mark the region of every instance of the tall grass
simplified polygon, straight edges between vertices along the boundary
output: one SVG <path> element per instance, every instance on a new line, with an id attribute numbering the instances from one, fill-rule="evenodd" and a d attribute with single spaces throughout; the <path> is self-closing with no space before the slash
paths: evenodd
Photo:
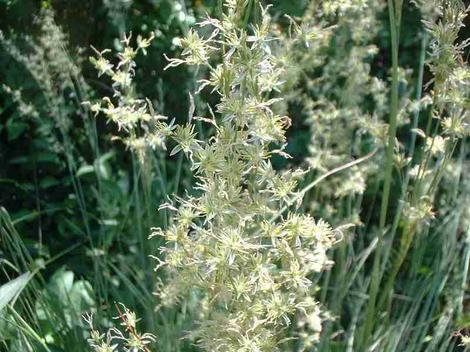
<path id="1" fill-rule="evenodd" d="M 65 260 L 53 260 L 57 253 L 48 256 L 47 249 L 42 250 L 40 246 L 58 248 L 61 252 L 82 258 L 83 267 L 93 269 L 85 274 L 88 284 L 92 288 L 93 308 L 98 316 L 109 309 L 114 310 L 114 301 L 124 302 L 133 307 L 146 317 L 145 321 L 149 329 L 155 329 L 153 289 L 157 280 L 152 272 L 153 261 L 148 256 L 156 251 L 155 242 L 147 242 L 152 224 L 166 222 L 166 215 L 155 211 L 155 199 L 163 202 L 179 181 L 167 180 L 166 163 L 161 153 L 152 155 L 145 164 L 139 161 L 138 153 L 131 154 L 131 168 L 123 172 L 115 167 L 118 157 L 115 150 L 100 151 L 102 146 L 109 148 L 109 138 L 98 137 L 96 121 L 82 102 L 89 99 L 92 92 L 68 50 L 69 45 L 61 29 L 54 23 L 52 11 L 44 10 L 38 20 L 40 38 L 2 38 L 1 44 L 8 56 L 22 67 L 24 74 L 33 79 L 37 93 L 5 86 L 6 91 L 17 105 L 23 120 L 38 127 L 40 138 L 45 138 L 44 153 L 54 153 L 58 158 L 59 168 L 64 170 L 65 186 L 69 185 L 67 197 L 71 200 L 58 209 L 39 200 L 37 212 L 9 223 L 9 231 L 13 231 L 13 224 L 23 227 L 38 218 L 38 240 L 40 257 L 23 256 L 30 252 L 24 238 L 16 234 L 14 246 L 10 246 L 7 237 L 2 236 L 5 260 L 19 260 L 22 266 L 15 262 L 15 272 L 24 272 L 37 261 L 51 262 L 55 268 Z M 40 324 L 47 323 L 52 330 L 56 327 L 59 335 L 47 339 L 50 346 L 74 346 L 78 352 L 85 350 L 83 330 L 74 333 L 73 338 L 64 338 L 62 330 L 63 322 L 58 323 L 52 319 L 48 322 L 41 317 Z M 41 222 L 49 223 L 51 218 L 59 225 L 65 224 L 65 231 L 74 234 L 75 238 L 69 248 L 59 245 L 42 233 Z M 41 280 L 34 285 L 29 284 L 37 295 L 29 296 L 29 311 L 19 310 L 18 314 L 24 318 L 23 324 L 32 324 L 31 332 L 38 329 L 26 316 L 37 323 L 39 314 L 33 305 L 46 293 L 40 294 L 47 281 Z M 40 312 L 56 311 L 58 315 L 68 305 L 62 296 Z M 83 313 L 91 307 L 80 307 L 80 311 L 70 319 L 79 322 Z M 8 348 L 22 350 L 25 345 L 15 343 Z M 39 335 L 43 340 L 49 332 L 42 330 Z M 38 268 L 36 276 L 43 270 L 49 271 L 47 266 Z M 39 198 L 48 191 L 38 189 Z M 38 165 L 36 172 L 45 166 L 37 160 Z M 83 328 L 84 324 L 80 323 L 73 328 Z M 11 273 L 10 268 L 4 272 Z"/>

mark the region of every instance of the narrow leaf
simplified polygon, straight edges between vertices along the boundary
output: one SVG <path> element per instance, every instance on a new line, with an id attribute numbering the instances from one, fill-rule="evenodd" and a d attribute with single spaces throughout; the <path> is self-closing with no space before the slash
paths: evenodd
<path id="1" fill-rule="evenodd" d="M 27 272 L 1 286 L 0 287 L 0 311 L 2 311 L 4 307 L 8 305 L 16 296 L 18 296 L 25 287 L 29 280 L 32 275 L 28 272 Z"/>

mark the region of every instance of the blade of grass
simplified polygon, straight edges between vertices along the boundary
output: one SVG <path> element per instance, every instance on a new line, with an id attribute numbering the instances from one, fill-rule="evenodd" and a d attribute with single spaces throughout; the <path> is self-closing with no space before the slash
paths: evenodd
<path id="1" fill-rule="evenodd" d="M 399 18 L 398 14 L 401 13 L 401 1 L 388 0 L 388 8 L 390 25 L 392 58 L 392 75 L 391 98 L 391 105 L 389 121 L 388 142 L 386 152 L 386 161 L 384 173 L 384 185 L 382 197 L 378 233 L 378 240 L 377 249 L 374 257 L 369 294 L 369 300 L 366 311 L 364 325 L 361 334 L 360 349 L 365 350 L 369 340 L 373 327 L 375 321 L 374 316 L 376 316 L 376 301 L 381 278 L 380 268 L 381 266 L 381 256 L 386 223 L 390 192 L 392 180 L 393 162 L 393 156 L 395 144 L 395 139 L 397 127 L 398 103 L 398 52 L 399 40 L 398 36 L 399 30 Z"/>

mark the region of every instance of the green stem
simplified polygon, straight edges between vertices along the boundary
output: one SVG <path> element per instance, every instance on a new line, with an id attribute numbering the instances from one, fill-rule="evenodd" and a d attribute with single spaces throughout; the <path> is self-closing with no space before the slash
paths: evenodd
<path id="1" fill-rule="evenodd" d="M 408 226 L 406 231 L 401 238 L 399 250 L 397 257 L 392 266 L 391 272 L 386 281 L 383 292 L 377 306 L 378 311 L 385 307 L 383 306 L 390 308 L 390 300 L 392 296 L 391 293 L 393 289 L 393 285 L 403 263 L 410 248 L 415 230 L 415 226 L 413 225 Z"/>
<path id="2" fill-rule="evenodd" d="M 325 173 L 316 179 L 305 187 L 294 197 L 275 214 L 270 220 L 270 222 L 273 222 L 279 218 L 286 210 L 300 199 L 301 199 L 313 188 L 318 184 L 328 177 L 341 171 L 348 169 L 365 161 L 372 157 L 376 154 L 377 150 L 375 150 L 370 153 L 362 157 L 352 161 L 348 163 L 335 168 Z"/>
<path id="3" fill-rule="evenodd" d="M 173 193 L 176 194 L 178 193 L 178 190 L 180 182 L 181 172 L 182 172 L 183 156 L 184 154 L 181 153 L 178 160 L 177 164 L 177 168 L 176 172 L 174 188 Z"/>
<path id="4" fill-rule="evenodd" d="M 425 58 L 426 54 L 427 38 L 427 33 L 424 33 L 421 41 L 420 56 L 418 72 L 418 76 L 416 88 L 416 100 L 419 102 L 422 96 L 422 91 L 424 71 Z M 418 127 L 418 123 L 420 110 L 418 108 L 414 114 L 413 118 L 412 127 L 412 132 L 411 136 L 409 152 L 409 156 L 413 159 L 415 149 L 416 141 L 417 134 L 413 130 Z"/>
<path id="5" fill-rule="evenodd" d="M 244 16 L 241 27 L 243 29 L 245 29 L 249 21 L 249 19 L 251 15 L 251 13 L 253 6 L 254 1 L 252 0 L 250 0 L 246 8 L 246 13 L 245 11 Z"/>
<path id="6" fill-rule="evenodd" d="M 470 263 L 470 228 L 469 228 L 465 237 L 464 248 L 464 262 L 463 260 L 464 265 L 462 269 L 462 280 L 461 282 L 459 296 L 457 300 L 458 301 L 457 308 L 457 316 L 460 317 L 462 316 L 464 305 L 464 298 L 468 285 L 469 273 Z"/>
<path id="7" fill-rule="evenodd" d="M 390 242 L 393 242 L 398 226 L 400 222 L 405 201 L 407 194 L 410 181 L 410 167 L 408 166 L 405 172 L 405 176 L 402 187 L 401 196 L 402 201 L 398 204 L 398 208 L 395 215 L 390 233 Z M 418 70 L 418 75 L 416 89 L 416 100 L 419 101 L 422 96 L 422 92 L 424 69 L 427 38 L 427 37 L 426 32 L 422 38 L 421 43 L 420 60 Z M 414 114 L 411 128 L 412 132 L 410 140 L 410 144 L 408 156 L 413 159 L 415 150 L 417 133 L 413 131 L 418 127 L 419 114 L 420 112 L 418 108 Z M 383 257 L 385 263 L 388 259 L 390 254 L 390 250 L 386 250 Z"/>
<path id="8" fill-rule="evenodd" d="M 392 75 L 391 98 L 391 105 L 389 122 L 388 143 L 386 153 L 386 158 L 384 184 L 379 222 L 377 251 L 374 258 L 369 294 L 369 298 L 361 341 L 362 345 L 361 350 L 365 350 L 371 333 L 373 328 L 374 317 L 376 314 L 376 300 L 381 279 L 380 270 L 381 265 L 380 256 L 382 248 L 386 222 L 392 178 L 393 164 L 393 156 L 397 126 L 398 104 L 398 46 L 399 42 L 398 35 L 397 11 L 392 0 L 388 0 L 388 6 L 390 23 L 392 55 Z M 401 13 L 401 9 L 398 13 Z"/>

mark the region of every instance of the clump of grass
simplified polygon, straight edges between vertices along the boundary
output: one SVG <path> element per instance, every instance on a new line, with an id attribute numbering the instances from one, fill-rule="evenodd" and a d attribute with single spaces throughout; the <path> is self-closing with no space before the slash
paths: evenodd
<path id="1" fill-rule="evenodd" d="M 28 216 L 14 220 L 18 224 L 31 223 L 21 228 L 21 242 L 27 243 L 33 259 L 47 262 L 58 253 L 73 251 L 70 261 L 63 261 L 70 265 L 65 272 L 68 278 L 77 265 L 81 267 L 77 282 L 87 288 L 90 283 L 94 290 L 85 292 L 100 309 L 95 315 L 98 323 L 104 323 L 101 314 L 113 300 L 123 300 L 137 310 L 145 306 L 144 324 L 154 326 L 152 289 L 153 285 L 150 254 L 153 250 L 146 242 L 151 224 L 166 218 L 155 213 L 153 200 L 166 197 L 165 175 L 159 170 L 166 165 L 153 154 L 144 166 L 139 160 L 162 143 L 155 138 L 150 144 L 140 145 L 137 133 L 150 126 L 129 123 L 121 128 L 129 133 L 124 140 L 135 156 L 132 168 L 119 168 L 116 158 L 118 148 L 111 148 L 102 153 L 102 149 L 109 148 L 109 140 L 104 134 L 99 136 L 96 122 L 82 101 L 93 98 L 94 92 L 85 80 L 81 68 L 82 60 L 75 56 L 65 32 L 54 20 L 55 14 L 51 9 L 43 9 L 36 21 L 37 36 L 17 35 L 13 33 L 0 33 L 0 43 L 6 58 L 20 68 L 26 82 L 19 88 L 12 83 L 2 87 L 18 107 L 14 119 L 31 125 L 23 137 L 32 139 L 30 155 L 25 149 L 21 163 L 28 164 L 36 185 L 22 184 L 20 177 L 15 185 L 23 190 L 28 189 L 26 199 L 37 199 L 35 211 L 28 210 Z M 48 336 L 47 344 L 83 351 L 83 345 L 76 342 L 83 339 L 81 318 L 83 306 L 64 309 L 64 298 L 48 291 L 55 291 L 42 280 L 35 287 L 35 295 L 30 296 L 30 311 L 19 310 L 19 314 L 28 314 L 23 324 L 30 324 L 39 337 Z M 118 79 L 134 72 L 128 59 L 125 65 L 119 67 L 114 87 L 119 94 L 102 102 L 107 112 L 112 110 L 111 98 L 120 105 L 114 109 L 123 119 L 132 106 L 139 105 L 136 109 L 147 108 L 147 102 L 136 100 L 132 82 Z M 19 252 L 7 246 L 3 238 L 0 244 L 3 255 L 17 257 Z M 4 334 L 10 350 L 23 350 L 26 343 L 11 343 L 9 335 Z M 137 52 L 145 51 L 151 38 L 139 38 Z M 65 271 L 54 261 L 46 270 L 57 269 L 57 277 Z M 34 236 L 37 230 L 37 245 L 33 245 L 26 239 Z M 74 322 L 71 327 L 63 321 L 66 317 Z M 57 281 L 54 273 L 47 280 L 53 283 Z M 109 73 L 107 66 L 100 66 L 101 71 Z M 18 341 L 28 341 L 22 334 Z M 128 255 L 140 251 L 144 255 Z M 125 57 L 130 58 L 132 53 L 128 51 Z M 74 319 L 68 318 L 72 310 Z M 50 298 L 50 302 L 44 303 L 45 298 Z M 158 181 L 158 193 L 155 185 Z M 140 116 L 148 116 L 142 112 Z"/>
<path id="2" fill-rule="evenodd" d="M 301 66 L 290 71 L 287 97 L 291 103 L 301 106 L 311 124 L 312 137 L 308 162 L 315 171 L 324 172 L 356 158 L 367 148 L 377 149 L 374 159 L 332 177 L 318 185 L 304 201 L 304 209 L 314 208 L 335 223 L 352 222 L 357 225 L 354 231 L 350 230 L 333 255 L 336 265 L 324 275 L 321 285 L 321 300 L 337 318 L 330 322 L 322 338 L 319 349 L 344 348 L 397 350 L 410 343 L 418 350 L 427 343 L 424 337 L 428 332 L 434 348 L 446 348 L 452 344 L 443 340 L 457 322 L 460 310 L 451 304 L 445 308 L 437 307 L 434 302 L 445 297 L 465 295 L 465 288 L 453 289 L 467 274 L 459 269 L 465 266 L 465 260 L 459 262 L 450 258 L 451 249 L 467 254 L 468 245 L 464 237 L 459 236 L 460 231 L 466 234 L 468 227 L 457 209 L 464 206 L 465 185 L 459 181 L 467 172 L 459 166 L 466 153 L 465 149 L 468 124 L 468 68 L 462 55 L 466 42 L 456 42 L 467 11 L 461 2 L 420 2 L 419 7 L 425 20 L 420 39 L 420 59 L 417 63 L 415 92 L 411 92 L 407 81 L 413 78 L 409 71 L 400 68 L 399 51 L 402 5 L 401 1 L 391 1 L 388 6 L 391 24 L 393 61 L 391 87 L 386 87 L 386 81 L 373 76 L 369 66 L 376 52 L 374 24 L 384 7 L 378 2 L 366 1 L 326 2 L 312 7 L 294 28 L 296 32 L 313 33 L 322 40 L 313 45 L 293 46 L 288 39 L 283 43 L 292 66 Z M 430 266 L 444 268 L 450 277 L 422 277 L 415 271 Z M 426 320 L 434 313 L 449 317 L 433 332 Z M 444 223 L 453 223 L 445 238 L 425 247 L 424 238 L 437 239 Z M 423 321 L 422 328 L 408 334 L 399 322 L 404 320 L 412 322 Z M 437 287 L 414 295 L 413 280 L 419 280 L 422 285 Z M 434 77 L 429 83 L 422 85 L 426 62 Z M 450 183 L 461 190 L 463 198 L 451 196 L 448 190 Z M 440 252 L 437 242 L 447 248 L 429 263 L 428 252 Z M 370 274 L 367 260 L 372 252 L 377 260 Z M 378 235 L 369 244 L 364 240 L 370 232 Z M 415 306 L 401 305 L 404 297 L 414 302 Z M 375 211 L 375 203 L 381 198 L 382 204 L 380 212 Z M 408 131 L 409 141 L 403 139 L 403 131 Z M 366 304 L 368 312 L 365 316 L 361 305 Z M 388 112 L 390 117 L 389 124 L 383 121 Z M 400 332 L 392 334 L 392 329 L 398 327 Z M 383 178 L 386 185 L 380 193 Z M 447 177 L 446 183 L 441 183 L 442 177 Z M 396 313 L 395 304 L 402 308 Z M 385 95 L 390 88 L 390 99 Z M 400 141 L 395 135 L 400 130 Z M 448 130 L 452 124 L 454 132 Z"/>
<path id="3" fill-rule="evenodd" d="M 426 22 L 426 28 L 431 38 L 431 56 L 429 62 L 429 67 L 434 75 L 433 82 L 433 88 L 430 99 L 432 103 L 426 124 L 425 131 L 419 130 L 415 131 L 425 139 L 422 156 L 408 172 L 407 177 L 413 177 L 413 181 L 409 190 L 405 191 L 403 200 L 404 204 L 395 215 L 395 225 L 401 217 L 403 221 L 402 231 L 398 253 L 392 261 L 391 271 L 385 283 L 378 306 L 379 310 L 389 305 L 388 298 L 398 273 L 404 261 L 416 234 L 424 232 L 434 217 L 434 204 L 440 181 L 447 164 L 451 159 L 459 140 L 469 132 L 464 132 L 468 123 L 468 112 L 466 107 L 468 103 L 468 66 L 463 64 L 462 51 L 466 44 L 460 44 L 456 43 L 460 29 L 467 12 L 462 3 L 458 2 L 449 3 L 444 1 L 436 3 L 439 15 L 435 22 Z M 391 7 L 392 25 L 398 26 L 393 31 L 399 32 L 400 4 L 396 3 Z M 380 229 L 385 225 L 386 206 L 382 206 Z M 394 55 L 398 55 L 398 37 L 396 39 Z M 398 104 L 396 96 L 392 96 L 392 106 Z M 392 236 L 395 236 L 396 224 L 392 229 Z M 408 178 L 403 187 L 408 188 Z M 392 90 L 398 90 L 396 83 Z M 394 60 L 397 67 L 398 56 Z M 433 123 L 433 119 L 437 119 L 439 123 Z M 399 74 L 395 71 L 394 78 Z"/>

